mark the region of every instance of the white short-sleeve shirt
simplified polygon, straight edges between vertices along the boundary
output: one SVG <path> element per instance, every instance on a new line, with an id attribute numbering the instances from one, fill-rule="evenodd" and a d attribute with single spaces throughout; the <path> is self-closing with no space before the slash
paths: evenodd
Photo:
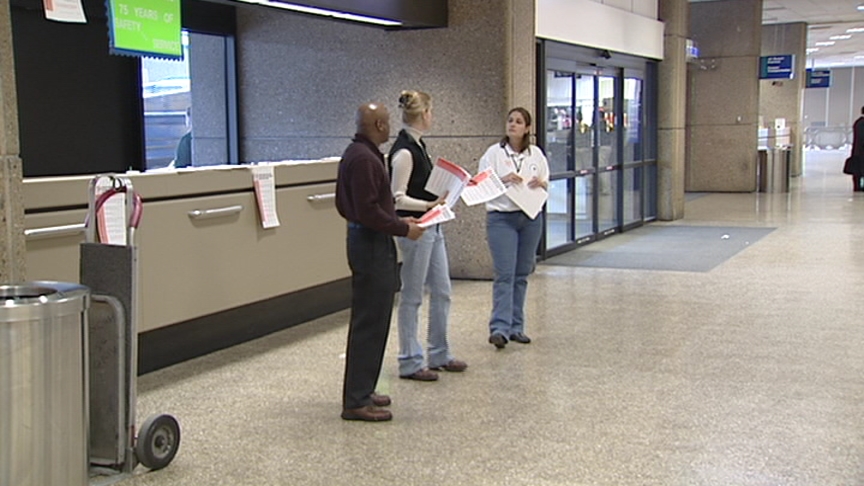
<path id="1" fill-rule="evenodd" d="M 491 166 L 499 178 L 514 172 L 521 175 L 525 184 L 535 176 L 546 184 L 549 180 L 549 171 L 548 162 L 542 151 L 536 145 L 531 145 L 525 150 L 520 153 L 513 151 L 509 144 L 496 143 L 489 147 L 481 158 L 478 165 L 478 171 L 482 171 Z M 510 212 L 522 210 L 506 195 L 502 195 L 486 203 L 486 211 Z"/>

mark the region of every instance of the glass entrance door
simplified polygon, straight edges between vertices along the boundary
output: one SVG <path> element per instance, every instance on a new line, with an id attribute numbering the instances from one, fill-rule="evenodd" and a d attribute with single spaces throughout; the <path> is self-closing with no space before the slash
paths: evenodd
<path id="1" fill-rule="evenodd" d="M 574 210 L 572 202 L 573 186 L 572 187 L 573 159 L 572 143 L 573 137 L 573 104 L 574 72 L 548 70 L 546 74 L 545 148 L 550 170 L 549 198 L 546 207 L 546 249 L 566 246 L 573 242 L 573 220 Z"/>
<path id="2" fill-rule="evenodd" d="M 622 226 L 626 227 L 641 223 L 643 219 L 643 186 L 644 182 L 643 151 L 643 107 L 642 99 L 644 74 L 638 73 L 631 73 L 625 72 L 622 127 L 623 133 L 623 166 Z"/>
<path id="3" fill-rule="evenodd" d="M 546 206 L 546 226 L 540 258 L 548 258 L 618 232 L 630 230 L 656 218 L 657 150 L 656 63 L 625 56 L 598 61 L 596 50 L 542 40 L 538 42 L 538 85 L 537 130 L 538 145 L 545 150 L 550 166 L 549 199 Z"/>
<path id="4" fill-rule="evenodd" d="M 618 192 L 620 169 L 618 151 L 617 108 L 617 78 L 609 73 L 599 72 L 595 79 L 598 108 L 596 112 L 597 162 L 597 182 L 598 234 L 604 236 L 614 233 L 619 225 L 618 210 Z"/>
<path id="5" fill-rule="evenodd" d="M 575 222 L 576 229 L 575 242 L 580 243 L 593 239 L 596 230 L 595 225 L 594 177 L 596 172 L 594 160 L 595 156 L 596 134 L 595 130 L 596 115 L 595 77 L 591 71 L 586 70 L 576 74 L 575 88 L 576 127 L 574 131 L 574 147 L 575 169 L 574 190 Z"/>

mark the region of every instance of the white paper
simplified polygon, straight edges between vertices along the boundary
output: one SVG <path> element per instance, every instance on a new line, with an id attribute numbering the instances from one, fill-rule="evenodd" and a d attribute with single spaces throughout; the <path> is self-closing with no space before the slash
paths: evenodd
<path id="1" fill-rule="evenodd" d="M 437 224 L 452 220 L 456 217 L 451 209 L 445 204 L 439 204 L 425 213 L 424 215 L 419 218 L 418 226 L 425 228 Z"/>
<path id="2" fill-rule="evenodd" d="M 527 215 L 532 219 L 536 218 L 542 208 L 548 197 L 548 193 L 540 187 L 532 189 L 527 186 L 527 179 L 525 182 L 513 185 L 506 191 L 506 195 Z"/>
<path id="3" fill-rule="evenodd" d="M 448 191 L 446 202 L 448 206 L 453 207 L 459 199 L 463 189 L 471 178 L 470 173 L 458 165 L 439 157 L 436 161 L 424 190 L 439 196 Z"/>
<path id="4" fill-rule="evenodd" d="M 47 19 L 56 21 L 65 22 L 86 23 L 86 19 L 81 0 L 43 0 L 45 15 Z"/>
<path id="5" fill-rule="evenodd" d="M 118 192 L 108 197 L 96 212 L 96 226 L 98 239 L 99 243 L 125 246 L 127 243 L 127 210 L 126 212 L 127 194 L 124 192 Z M 113 179 L 109 177 L 102 177 L 96 182 L 94 198 L 98 200 L 101 195 L 108 191 L 113 190 Z"/>
<path id="6" fill-rule="evenodd" d="M 253 181 L 262 227 L 266 229 L 280 226 L 276 205 L 275 182 L 274 167 L 271 165 L 256 165 L 250 167 L 253 177 Z"/>
<path id="7" fill-rule="evenodd" d="M 466 205 L 471 206 L 487 202 L 496 198 L 505 193 L 506 188 L 493 169 L 490 167 L 479 173 L 469 180 L 460 197 Z"/>

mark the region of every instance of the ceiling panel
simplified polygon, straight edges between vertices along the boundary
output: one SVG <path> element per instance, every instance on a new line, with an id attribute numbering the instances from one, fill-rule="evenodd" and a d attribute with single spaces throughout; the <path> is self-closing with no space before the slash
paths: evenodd
<path id="1" fill-rule="evenodd" d="M 856 10 L 860 4 L 864 9 L 864 0 L 763 0 L 763 24 L 802 22 L 808 23 L 808 50 L 807 67 L 864 66 L 864 11 Z M 861 29 L 861 32 L 849 31 L 851 29 Z M 833 43 L 833 45 L 816 45 L 822 43 Z M 850 36 L 847 38 L 839 38 L 835 36 Z"/>

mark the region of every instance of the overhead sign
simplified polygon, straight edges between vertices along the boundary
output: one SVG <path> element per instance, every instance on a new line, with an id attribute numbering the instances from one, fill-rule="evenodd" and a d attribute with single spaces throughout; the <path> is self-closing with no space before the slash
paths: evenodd
<path id="1" fill-rule="evenodd" d="M 108 15 L 110 50 L 112 54 L 120 54 L 175 59 L 181 59 L 183 55 L 181 36 L 181 0 L 108 0 Z"/>
<path id="2" fill-rule="evenodd" d="M 762 56 L 760 59 L 760 79 L 792 79 L 794 76 L 794 55 L 782 55 Z"/>
<path id="3" fill-rule="evenodd" d="M 829 88 L 831 83 L 831 71 L 827 69 L 806 69 L 806 88 Z"/>

